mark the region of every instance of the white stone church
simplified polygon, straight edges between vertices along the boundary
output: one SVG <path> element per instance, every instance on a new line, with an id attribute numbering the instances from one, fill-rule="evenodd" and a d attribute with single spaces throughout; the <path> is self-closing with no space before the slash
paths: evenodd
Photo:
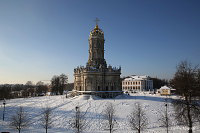
<path id="1" fill-rule="evenodd" d="M 113 66 L 107 66 L 106 60 L 104 58 L 104 41 L 105 43 L 104 37 L 104 33 L 99 27 L 97 23 L 95 27 L 90 33 L 89 38 L 89 58 L 86 67 L 82 66 L 74 69 L 74 91 L 78 93 L 79 94 L 83 94 L 96 95 L 104 98 L 113 97 L 114 97 L 122 93 L 121 81 L 120 80 L 121 68 L 111 67 Z"/>

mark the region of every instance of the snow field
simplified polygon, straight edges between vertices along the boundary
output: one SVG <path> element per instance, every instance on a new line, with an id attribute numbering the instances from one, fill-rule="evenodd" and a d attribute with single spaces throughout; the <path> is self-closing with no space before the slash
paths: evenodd
<path id="1" fill-rule="evenodd" d="M 69 129 L 69 122 L 70 118 L 74 115 L 76 105 L 79 106 L 81 111 L 87 111 L 85 117 L 87 118 L 88 128 L 84 131 L 87 133 L 104 133 L 108 132 L 103 125 L 104 121 L 102 115 L 105 108 L 108 103 L 112 103 L 116 110 L 116 120 L 117 122 L 116 133 L 133 133 L 128 125 L 128 121 L 127 117 L 131 112 L 135 103 L 141 103 L 146 112 L 147 116 L 149 120 L 149 124 L 146 130 L 142 131 L 145 133 L 164 133 L 166 132 L 164 127 L 161 127 L 159 120 L 160 113 L 164 111 L 166 102 L 165 97 L 147 94 L 141 94 L 133 94 L 130 96 L 125 95 L 119 96 L 115 99 L 102 99 L 95 97 L 91 97 L 87 100 L 82 100 L 85 99 L 81 96 L 72 98 L 67 98 L 63 95 L 55 96 L 48 96 L 29 98 L 23 98 L 7 100 L 6 108 L 5 121 L 3 122 L 2 120 L 3 106 L 1 106 L 0 111 L 0 132 L 4 131 L 17 132 L 16 130 L 10 129 L 8 125 L 11 115 L 15 113 L 16 109 L 20 106 L 24 107 L 24 109 L 29 115 L 32 124 L 29 129 L 22 130 L 22 132 L 28 133 L 32 132 L 35 133 L 46 132 L 40 125 L 41 113 L 44 107 L 51 107 L 53 112 L 53 118 L 54 122 L 53 128 L 49 129 L 49 133 L 53 133 L 54 132 L 59 133 L 66 132 L 73 133 L 73 129 Z M 177 133 L 187 133 L 187 127 L 176 126 L 173 119 L 172 121 L 173 125 L 170 129 L 170 132 Z M 167 102 L 168 106 L 169 114 L 173 114 L 173 109 L 170 102 L 170 98 Z M 200 133 L 200 128 L 198 125 L 194 127 L 194 133 Z"/>

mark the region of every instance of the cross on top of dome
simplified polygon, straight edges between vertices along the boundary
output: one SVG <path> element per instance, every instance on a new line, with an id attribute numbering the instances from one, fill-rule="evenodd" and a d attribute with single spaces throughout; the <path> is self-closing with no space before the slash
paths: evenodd
<path id="1" fill-rule="evenodd" d="M 90 32 L 90 36 L 95 36 L 100 35 L 100 36 L 104 35 L 103 31 L 98 27 L 98 22 L 101 21 L 97 18 L 93 21 L 95 21 L 96 25 L 94 29 Z"/>
<path id="2" fill-rule="evenodd" d="M 100 21 L 97 17 L 95 20 L 96 24 L 95 28 L 96 30 L 99 29 L 98 24 L 99 20 Z"/>
<path id="3" fill-rule="evenodd" d="M 97 18 L 95 20 L 97 26 L 99 21 L 101 21 Z"/>

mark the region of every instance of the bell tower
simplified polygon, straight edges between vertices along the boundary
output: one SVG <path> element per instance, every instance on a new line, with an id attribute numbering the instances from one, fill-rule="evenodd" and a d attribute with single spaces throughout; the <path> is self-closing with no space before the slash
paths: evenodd
<path id="1" fill-rule="evenodd" d="M 114 97 L 123 93 L 121 86 L 121 81 L 120 77 L 121 71 L 121 67 L 117 68 L 118 67 L 112 67 L 110 64 L 108 67 L 104 56 L 104 41 L 105 43 L 104 37 L 104 33 L 99 27 L 98 23 L 97 22 L 100 20 L 96 19 L 96 24 L 94 28 L 91 30 L 88 41 L 89 41 L 89 55 L 88 60 L 86 64 L 86 67 L 82 66 L 80 66 L 74 69 L 74 90 L 75 94 L 79 94 L 94 95 L 99 96 L 103 98 Z"/>
<path id="2" fill-rule="evenodd" d="M 98 21 L 100 20 L 96 19 L 96 25 L 94 29 L 90 32 L 89 41 L 89 58 L 87 63 L 87 67 L 92 67 L 97 68 L 101 67 L 106 68 L 107 66 L 106 62 L 104 58 L 104 41 L 105 43 L 104 37 L 104 33 L 99 27 L 97 21 Z"/>

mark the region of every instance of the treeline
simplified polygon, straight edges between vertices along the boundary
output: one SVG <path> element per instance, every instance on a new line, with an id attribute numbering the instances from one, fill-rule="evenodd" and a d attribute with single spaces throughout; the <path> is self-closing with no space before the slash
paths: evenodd
<path id="1" fill-rule="evenodd" d="M 30 81 L 28 81 L 25 85 L 23 84 L 6 84 L 0 85 L 0 99 L 5 99 L 3 98 L 7 99 L 18 98 L 24 97 L 23 98 L 27 97 L 31 97 L 38 96 L 46 94 L 49 88 L 49 85 L 47 85 L 40 81 L 41 82 L 39 82 L 35 85 Z"/>
<path id="2" fill-rule="evenodd" d="M 23 97 L 24 98 L 28 97 L 43 96 L 47 94 L 47 92 L 52 95 L 57 95 L 61 94 L 62 95 L 65 90 L 69 91 L 72 90 L 73 86 L 73 84 L 68 84 L 68 79 L 67 75 L 63 74 L 62 74 L 60 76 L 54 75 L 50 81 L 50 84 L 45 84 L 44 82 L 40 81 L 35 84 L 34 85 L 32 81 L 27 81 L 27 83 L 25 84 L 6 84 L 0 85 L 0 100 L 5 99 L 19 98 Z"/>
<path id="3" fill-rule="evenodd" d="M 153 87 L 156 89 L 160 89 L 162 86 L 167 85 L 168 86 L 169 85 L 169 81 L 166 79 L 162 79 L 155 77 L 157 78 L 151 78 L 149 79 L 153 80 Z"/>

